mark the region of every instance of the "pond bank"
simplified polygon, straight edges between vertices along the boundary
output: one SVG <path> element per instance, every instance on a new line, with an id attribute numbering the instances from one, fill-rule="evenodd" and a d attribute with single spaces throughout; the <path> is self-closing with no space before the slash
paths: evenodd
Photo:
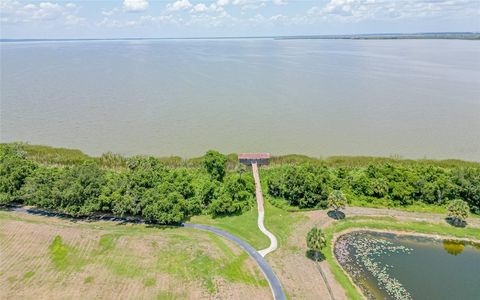
<path id="1" fill-rule="evenodd" d="M 430 297 L 434 299 L 450 299 L 456 295 L 463 299 L 474 299 L 480 290 L 478 286 L 470 284 L 480 279 L 480 275 L 477 271 L 480 266 L 480 244 L 475 244 L 468 240 L 442 238 L 436 235 L 416 234 L 383 230 L 360 230 L 347 231 L 337 237 L 333 248 L 335 261 L 340 265 L 353 284 L 362 291 L 363 296 L 369 299 L 424 299 Z"/>
<path id="2" fill-rule="evenodd" d="M 325 253 L 326 259 L 336 279 L 343 287 L 349 298 L 354 299 L 364 299 L 365 295 L 360 290 L 349 275 L 339 264 L 334 255 L 335 241 L 341 236 L 349 232 L 358 231 L 371 231 L 397 233 L 407 235 L 430 237 L 435 237 L 438 239 L 451 239 L 472 242 L 476 242 L 480 241 L 480 229 L 476 228 L 457 228 L 445 225 L 425 222 L 402 222 L 393 216 L 389 219 L 384 216 L 376 217 L 361 217 L 357 215 L 353 218 L 349 217 L 340 221 L 332 221 L 328 222 L 323 226 L 326 234 L 328 243 Z M 364 210 L 366 215 L 371 215 L 376 209 L 353 208 L 355 209 Z M 395 210 L 391 210 L 390 213 L 395 213 Z"/>

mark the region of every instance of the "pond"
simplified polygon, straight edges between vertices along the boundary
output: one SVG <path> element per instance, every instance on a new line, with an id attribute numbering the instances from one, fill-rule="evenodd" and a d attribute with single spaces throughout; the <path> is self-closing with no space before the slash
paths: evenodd
<path id="1" fill-rule="evenodd" d="M 480 299 L 480 245 L 456 240 L 440 240 L 426 237 L 365 231 L 358 231 L 340 236 L 335 245 L 335 257 L 342 266 L 369 299 Z"/>

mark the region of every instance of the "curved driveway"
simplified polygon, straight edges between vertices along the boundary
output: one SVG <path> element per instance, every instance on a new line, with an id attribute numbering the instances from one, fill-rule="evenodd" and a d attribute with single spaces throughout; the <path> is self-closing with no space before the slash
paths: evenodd
<path id="1" fill-rule="evenodd" d="M 269 265 L 265 260 L 251 245 L 237 237 L 223 230 L 214 227 L 198 224 L 184 223 L 183 226 L 186 227 L 204 230 L 211 232 L 228 239 L 236 244 L 248 253 L 256 262 L 261 269 L 269 283 L 273 296 L 275 300 L 286 300 L 286 296 L 279 280 Z"/>
<path id="2" fill-rule="evenodd" d="M 223 230 L 213 227 L 199 224 L 183 223 L 180 226 L 208 231 L 228 239 L 233 242 L 247 252 L 256 262 L 264 274 L 271 288 L 273 296 L 275 300 L 286 300 L 286 296 L 280 282 L 269 265 L 261 255 L 249 244 L 243 240 Z M 30 209 L 23 207 L 15 207 L 10 210 L 12 211 L 29 214 L 33 214 L 51 217 L 69 217 L 63 214 L 49 212 L 39 209 Z M 108 217 L 106 218 L 98 218 L 98 220 L 119 222 L 118 221 L 138 223 L 145 223 L 140 219 L 131 220 L 124 218 Z"/>

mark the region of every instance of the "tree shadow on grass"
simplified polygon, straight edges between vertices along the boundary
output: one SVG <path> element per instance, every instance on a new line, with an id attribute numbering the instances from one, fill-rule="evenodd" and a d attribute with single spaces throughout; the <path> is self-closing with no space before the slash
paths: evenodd
<path id="1" fill-rule="evenodd" d="M 306 257 L 314 261 L 319 261 L 317 262 L 323 261 L 327 258 L 321 252 L 312 250 L 307 250 L 306 253 Z"/>
<path id="2" fill-rule="evenodd" d="M 152 224 L 151 223 L 144 226 L 147 228 L 153 228 L 161 230 L 174 229 L 182 228 L 183 226 L 181 224 L 177 225 L 170 225 Z"/>
<path id="3" fill-rule="evenodd" d="M 336 220 L 340 220 L 345 218 L 345 214 L 343 212 L 339 211 L 336 211 L 332 210 L 328 212 L 327 211 L 327 215 L 331 218 Z"/>
<path id="4" fill-rule="evenodd" d="M 467 223 L 466 221 L 461 220 L 454 218 L 448 217 L 444 220 L 449 224 L 455 227 L 459 227 L 462 228 L 466 227 Z"/>
<path id="5" fill-rule="evenodd" d="M 217 214 L 213 214 L 211 215 L 212 219 L 221 219 L 235 216 L 239 216 L 243 214 L 245 212 L 243 211 L 239 211 L 231 213 Z"/>

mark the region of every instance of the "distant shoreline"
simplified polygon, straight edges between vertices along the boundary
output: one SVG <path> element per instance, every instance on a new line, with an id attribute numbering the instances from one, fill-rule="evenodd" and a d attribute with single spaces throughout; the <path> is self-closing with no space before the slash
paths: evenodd
<path id="1" fill-rule="evenodd" d="M 385 40 L 408 39 L 444 39 L 467 40 L 480 40 L 480 32 L 429 32 L 425 33 L 382 33 L 360 34 L 330 35 L 303 35 L 281 36 L 225 36 L 221 37 L 217 36 L 211 37 L 163 37 L 159 38 L 155 37 L 123 38 L 51 38 L 40 39 L 34 38 L 20 38 L 16 39 L 4 38 L 0 39 L 0 42 L 4 43 L 13 42 L 50 42 L 73 41 L 126 41 L 171 40 L 216 40 L 239 39 L 262 39 L 285 40 L 327 39 L 368 40 Z"/>
<path id="2" fill-rule="evenodd" d="M 84 153 L 82 150 L 74 148 L 30 144 L 23 142 L 0 142 L 0 145 L 18 145 L 30 157 L 38 162 L 56 165 L 60 165 L 65 164 L 82 162 L 88 160 L 101 160 L 105 158 L 122 161 L 130 157 L 139 156 L 147 157 L 149 156 L 157 158 L 168 165 L 200 165 L 203 156 L 183 157 L 174 155 L 166 156 L 162 156 L 151 154 L 140 154 L 124 155 L 112 152 L 106 152 L 97 156 Z M 379 156 L 357 155 L 343 155 L 321 156 L 317 157 L 300 154 L 276 154 L 271 157 L 270 164 L 274 165 L 283 164 L 292 164 L 313 163 L 340 166 L 367 166 L 371 164 L 381 163 L 416 164 L 432 164 L 443 167 L 450 167 L 459 166 L 480 168 L 480 161 L 466 160 L 453 158 L 447 159 L 419 158 L 409 158 L 398 156 Z M 233 165 L 238 161 L 237 153 L 226 153 L 227 161 Z"/>

